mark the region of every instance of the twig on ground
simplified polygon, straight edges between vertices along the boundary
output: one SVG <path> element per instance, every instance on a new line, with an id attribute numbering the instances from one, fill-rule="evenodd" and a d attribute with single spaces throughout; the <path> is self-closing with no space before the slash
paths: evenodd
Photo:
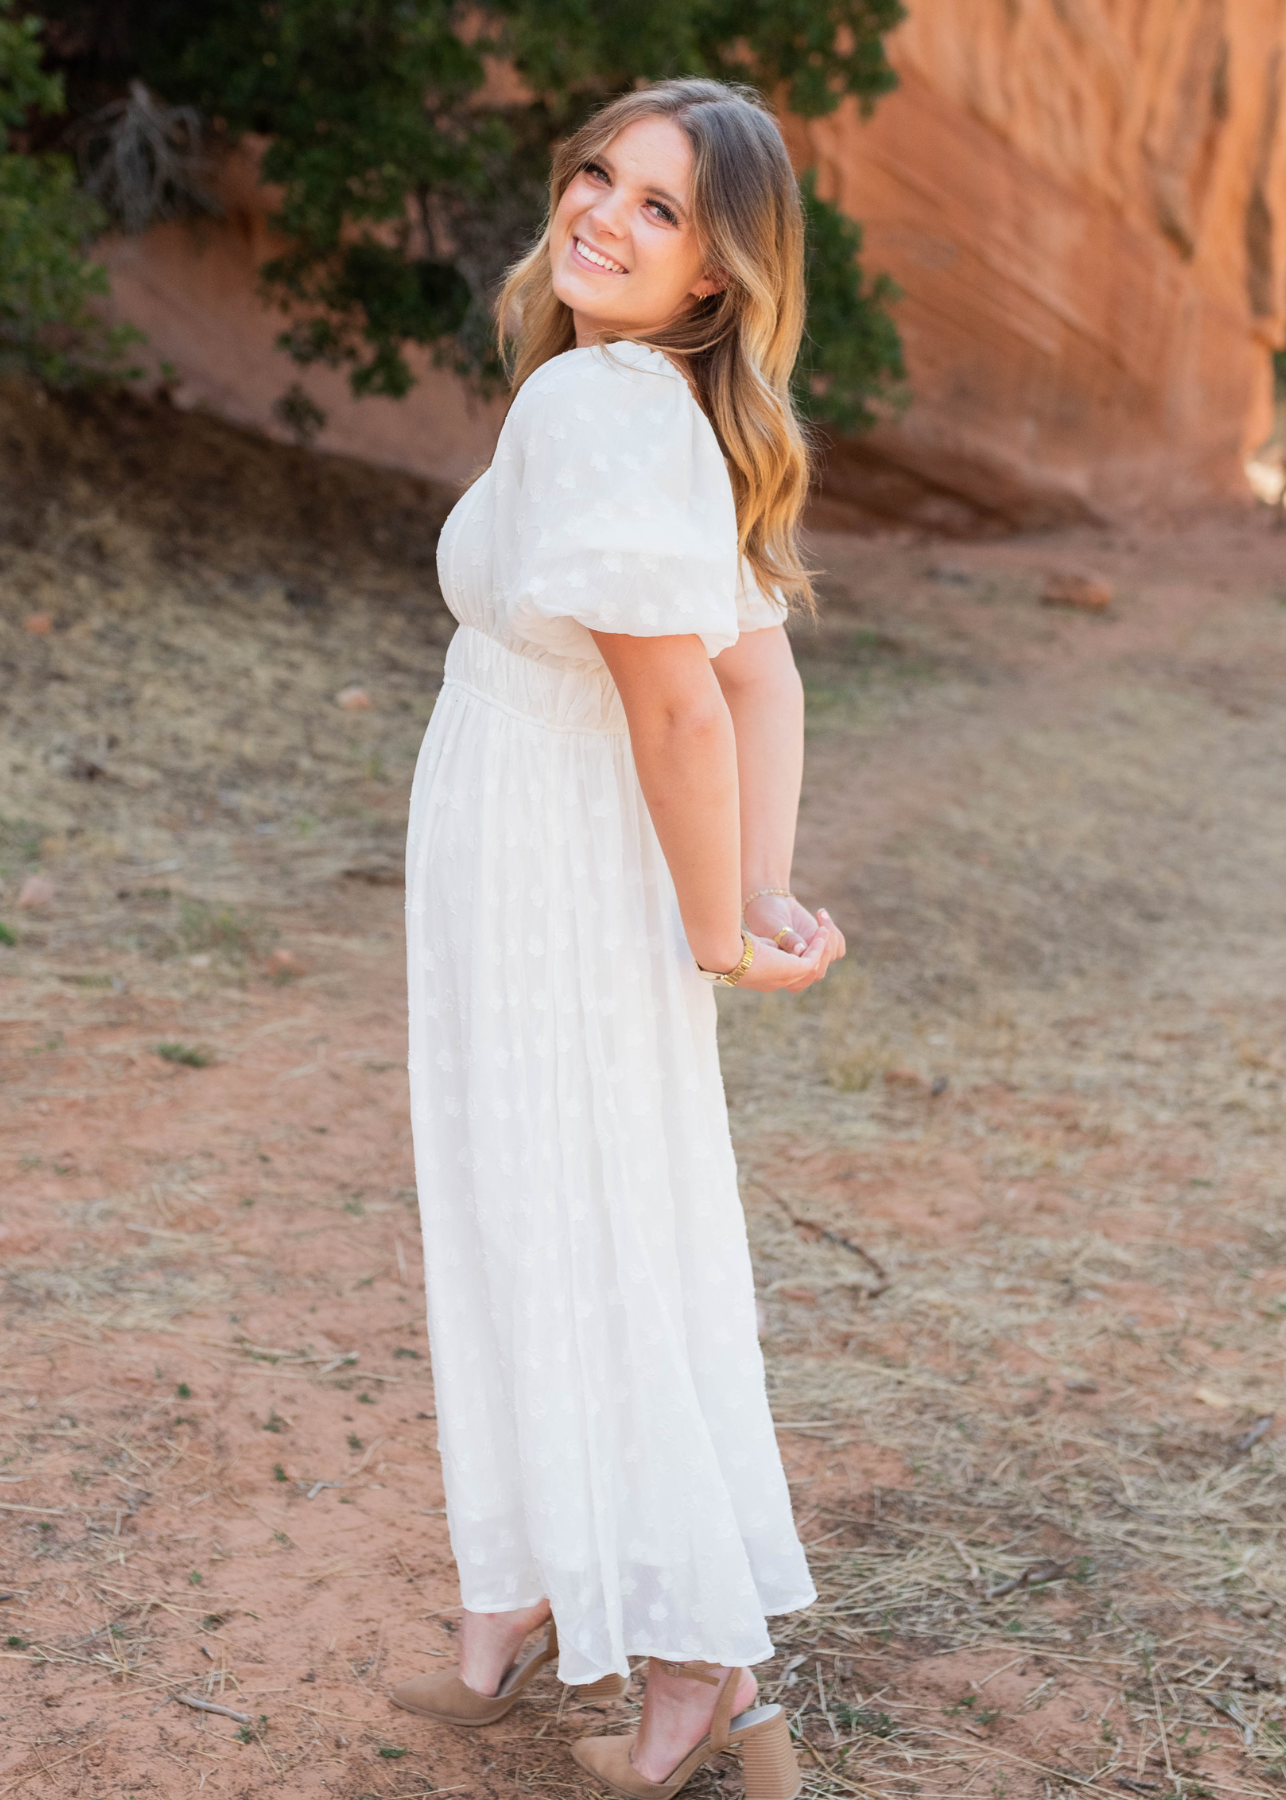
<path id="1" fill-rule="evenodd" d="M 864 1248 L 833 1228 L 816 1221 L 796 1215 L 787 1201 L 759 1177 L 751 1175 L 751 1180 L 779 1207 L 793 1226 L 806 1234 L 813 1234 L 857 1257 L 873 1272 L 879 1285 L 867 1291 L 867 1297 L 873 1299 L 884 1293 L 890 1285 L 890 1277 L 881 1264 Z"/>
<path id="2" fill-rule="evenodd" d="M 1072 1571 L 1072 1564 L 1055 1562 L 1051 1560 L 1032 1565 L 1017 1576 L 1002 1583 L 985 1593 L 984 1600 L 993 1601 L 1020 1590 L 1041 1586 L 1067 1577 Z"/>
<path id="3" fill-rule="evenodd" d="M 249 1725 L 252 1721 L 251 1716 L 217 1703 L 184 1693 L 178 1693 L 174 1697 L 178 1702 L 196 1710 L 227 1717 L 243 1725 Z"/>
<path id="4" fill-rule="evenodd" d="M 1148 1671 L 1153 1693 L 1154 1707 L 1160 1732 L 1163 1754 L 1168 1777 L 1174 1782 L 1174 1771 L 1171 1759 L 1168 1739 L 1162 1710 L 1159 1690 L 1154 1669 L 1149 1660 Z"/>

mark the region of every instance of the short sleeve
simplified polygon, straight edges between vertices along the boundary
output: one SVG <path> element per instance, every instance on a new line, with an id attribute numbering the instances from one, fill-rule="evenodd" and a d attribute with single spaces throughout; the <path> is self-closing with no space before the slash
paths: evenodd
<path id="1" fill-rule="evenodd" d="M 509 630 L 542 650 L 581 660 L 598 658 L 589 630 L 644 636 L 697 634 L 711 657 L 737 640 L 739 568 L 735 511 L 728 474 L 714 433 L 680 373 L 659 353 L 630 342 L 569 352 L 545 365 L 522 387 L 508 416 L 495 461 L 498 574 Z"/>

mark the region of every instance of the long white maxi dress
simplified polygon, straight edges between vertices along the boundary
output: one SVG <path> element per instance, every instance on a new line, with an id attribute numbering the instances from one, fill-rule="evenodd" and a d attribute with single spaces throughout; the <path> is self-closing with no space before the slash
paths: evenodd
<path id="1" fill-rule="evenodd" d="M 699 633 L 710 655 L 781 616 L 739 568 L 733 496 L 716 437 L 681 376 L 661 354 L 631 342 L 561 354 L 526 381 L 509 412 L 492 465 L 453 509 L 438 548 L 442 590 L 458 624 L 413 784 L 407 860 L 411 1097 L 439 1431 L 450 1531 L 466 1609 L 510 1611 L 549 1596 L 558 1626 L 563 1680 L 587 1683 L 641 1655 L 748 1665 L 772 1655 L 764 1616 L 801 1608 L 816 1597 L 796 1534 L 765 1392 L 746 1237 L 717 1058 L 715 1002 L 687 947 L 672 883 L 640 792 L 619 697 L 587 628 L 642 636 Z"/>

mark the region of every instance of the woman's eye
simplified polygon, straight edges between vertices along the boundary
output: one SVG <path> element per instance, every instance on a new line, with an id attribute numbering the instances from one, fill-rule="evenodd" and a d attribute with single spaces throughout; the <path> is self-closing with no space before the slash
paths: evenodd
<path id="1" fill-rule="evenodd" d="M 583 173 L 591 177 L 605 182 L 609 180 L 607 173 L 600 165 L 591 162 L 584 165 Z"/>
<path id="2" fill-rule="evenodd" d="M 671 225 L 677 225 L 678 221 L 676 215 L 669 207 L 658 201 L 649 202 L 655 212 L 666 222 Z"/>

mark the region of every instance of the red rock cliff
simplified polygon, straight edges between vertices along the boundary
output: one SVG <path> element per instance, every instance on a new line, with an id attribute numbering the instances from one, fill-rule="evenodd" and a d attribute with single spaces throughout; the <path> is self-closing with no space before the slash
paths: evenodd
<path id="1" fill-rule="evenodd" d="M 1031 523 L 1078 515 L 1118 516 L 1246 495 L 1243 458 L 1272 428 L 1270 347 L 1281 342 L 1286 294 L 1286 121 L 1282 120 L 1286 10 L 1281 0 L 910 0 L 911 16 L 889 44 L 902 84 L 865 123 L 851 106 L 831 118 L 791 128 L 796 155 L 819 163 L 819 189 L 865 223 L 868 267 L 889 270 L 905 291 L 899 310 L 914 398 L 904 418 L 834 456 L 827 486 L 838 499 L 955 525 L 980 515 Z"/>

